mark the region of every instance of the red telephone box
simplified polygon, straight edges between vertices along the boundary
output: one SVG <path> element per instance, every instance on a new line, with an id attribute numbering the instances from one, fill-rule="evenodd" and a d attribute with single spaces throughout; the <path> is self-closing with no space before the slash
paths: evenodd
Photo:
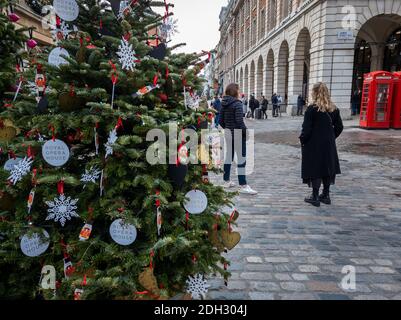
<path id="1" fill-rule="evenodd" d="M 373 128 L 386 129 L 390 128 L 390 122 L 393 91 L 393 77 L 392 73 L 384 71 L 378 71 L 366 74 L 365 73 L 362 96 L 360 119 L 360 126 L 363 128 Z"/>
<path id="2" fill-rule="evenodd" d="M 393 98 L 392 108 L 391 123 L 391 127 L 395 129 L 401 129 L 401 72 L 395 72 L 394 74 L 393 72 L 394 80 L 394 89 L 392 100 Z"/>

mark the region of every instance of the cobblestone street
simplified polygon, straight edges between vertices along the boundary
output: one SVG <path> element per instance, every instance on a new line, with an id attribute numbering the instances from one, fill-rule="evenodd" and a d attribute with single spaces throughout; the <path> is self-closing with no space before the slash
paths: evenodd
<path id="1" fill-rule="evenodd" d="M 340 159 L 343 173 L 332 190 L 333 205 L 316 208 L 304 203 L 303 199 L 310 191 L 300 178 L 301 157 L 298 137 L 302 122 L 301 118 L 284 117 L 279 119 L 248 121 L 248 126 L 255 129 L 255 169 L 249 180 L 250 185 L 260 192 L 257 196 L 240 196 L 235 200 L 240 216 L 236 230 L 241 231 L 242 239 L 239 245 L 227 254 L 232 263 L 228 270 L 233 273 L 227 288 L 221 279 L 210 280 L 209 298 L 216 299 L 401 299 L 401 131 L 365 131 L 357 128 L 357 121 L 345 121 L 345 131 L 338 141 Z M 342 270 L 347 264 L 356 267 L 356 291 L 344 291 L 341 286 Z"/>

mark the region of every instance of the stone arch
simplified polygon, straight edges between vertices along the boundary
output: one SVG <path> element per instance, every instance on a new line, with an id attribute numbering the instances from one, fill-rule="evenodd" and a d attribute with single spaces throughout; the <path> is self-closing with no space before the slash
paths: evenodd
<path id="1" fill-rule="evenodd" d="M 303 28 L 299 33 L 295 46 L 294 59 L 293 63 L 294 67 L 292 79 L 292 94 L 296 96 L 300 95 L 307 98 L 309 88 L 310 70 L 310 64 L 311 38 L 309 30 L 307 28 Z"/>
<path id="2" fill-rule="evenodd" d="M 252 59 L 250 70 L 249 81 L 249 90 L 250 90 L 249 94 L 255 94 L 255 78 L 256 72 L 255 63 Z"/>
<path id="3" fill-rule="evenodd" d="M 289 47 L 288 43 L 285 39 L 281 44 L 279 51 L 278 59 L 277 64 L 277 94 L 282 96 L 283 100 L 284 103 L 285 101 L 285 97 L 289 98 L 288 97 L 288 84 L 289 74 L 288 76 L 289 70 Z"/>
<path id="4" fill-rule="evenodd" d="M 275 62 L 274 53 L 272 49 L 270 49 L 267 56 L 266 63 L 266 83 L 265 94 L 267 95 L 268 99 L 273 95 L 274 87 L 274 64 Z"/>
<path id="5" fill-rule="evenodd" d="M 260 98 L 262 95 L 266 95 L 265 94 L 263 86 L 263 80 L 264 66 L 263 57 L 261 56 L 259 56 L 258 63 L 257 62 L 256 81 L 256 91 L 258 92 L 255 92 L 256 96 Z"/>
<path id="6" fill-rule="evenodd" d="M 358 17 L 358 30 L 355 40 L 355 49 L 354 60 L 350 67 L 352 67 L 352 86 L 349 101 L 352 101 L 352 93 L 362 89 L 364 74 L 370 72 L 379 70 L 394 71 L 401 69 L 401 62 L 399 57 L 401 56 L 401 46 L 399 43 L 393 48 L 390 44 L 393 36 L 396 31 L 401 31 L 401 5 L 397 5 L 398 10 L 394 10 L 395 6 L 389 7 L 385 14 L 372 15 L 372 12 L 366 11 L 363 17 Z M 354 111 L 358 110 L 360 106 L 355 104 L 353 107 Z M 377 1 L 378 5 L 384 1 Z M 398 36 L 397 43 L 401 38 Z M 380 9 L 378 12 L 384 11 Z"/>

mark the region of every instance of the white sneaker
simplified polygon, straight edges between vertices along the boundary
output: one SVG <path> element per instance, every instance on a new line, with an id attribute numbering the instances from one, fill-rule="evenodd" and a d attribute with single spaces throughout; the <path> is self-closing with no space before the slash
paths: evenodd
<path id="1" fill-rule="evenodd" d="M 240 193 L 245 194 L 255 195 L 259 193 L 258 192 L 252 189 L 249 185 L 244 185 L 246 186 L 242 186 L 239 191 Z"/>
<path id="2" fill-rule="evenodd" d="M 231 181 L 226 181 L 223 185 L 224 188 L 231 188 L 235 187 L 235 183 Z"/>

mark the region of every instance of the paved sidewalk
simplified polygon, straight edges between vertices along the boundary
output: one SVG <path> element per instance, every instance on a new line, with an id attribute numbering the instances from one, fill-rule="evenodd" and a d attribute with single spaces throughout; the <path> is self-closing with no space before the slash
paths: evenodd
<path id="1" fill-rule="evenodd" d="M 302 119 L 289 117 L 264 121 L 248 121 L 248 126 L 256 130 L 255 161 L 255 171 L 249 178 L 250 185 L 261 193 L 256 196 L 239 196 L 236 201 L 240 214 L 238 230 L 242 236 L 240 244 L 227 255 L 233 263 L 228 269 L 233 273 L 227 288 L 220 279 L 212 279 L 209 294 L 209 299 L 401 299 L 401 131 L 366 131 L 356 128 L 357 121 L 345 121 L 346 130 L 338 142 L 343 175 L 339 176 L 332 193 L 333 205 L 315 208 L 304 203 L 303 198 L 311 191 L 301 183 L 300 174 L 301 158 L 298 137 Z M 342 270 L 347 264 L 356 268 L 356 291 L 343 290 L 340 284 L 343 277 Z"/>

